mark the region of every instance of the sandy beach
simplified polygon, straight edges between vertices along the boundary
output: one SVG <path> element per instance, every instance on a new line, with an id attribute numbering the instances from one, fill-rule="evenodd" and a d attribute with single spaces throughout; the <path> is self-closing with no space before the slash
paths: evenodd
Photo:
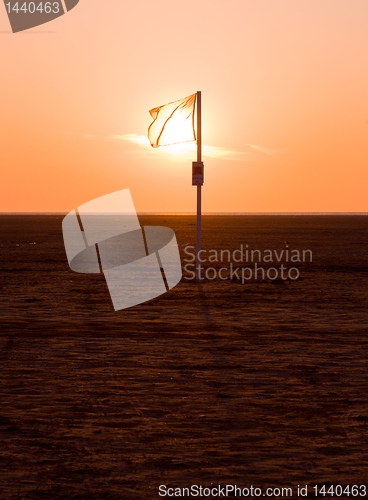
<path id="1" fill-rule="evenodd" d="M 299 279 L 226 279 L 204 279 L 198 285 L 185 274 L 180 284 L 165 295 L 127 310 L 114 312 L 103 275 L 81 275 L 69 270 L 60 227 L 63 216 L 0 216 L 1 333 L 0 338 L 0 500 L 82 500 L 159 499 L 159 485 L 178 488 L 200 485 L 207 487 L 229 484 L 249 488 L 289 487 L 297 499 L 297 486 L 308 486 L 308 498 L 317 498 L 313 485 L 363 485 L 367 482 L 368 430 L 367 258 L 368 228 L 366 216 L 204 216 L 202 240 L 204 250 L 264 249 L 311 251 L 314 258 L 291 264 L 299 270 Z M 184 266 L 188 247 L 195 244 L 195 216 L 148 216 L 139 216 L 142 225 L 164 225 L 175 230 Z M 225 263 L 205 263 L 219 270 Z"/>

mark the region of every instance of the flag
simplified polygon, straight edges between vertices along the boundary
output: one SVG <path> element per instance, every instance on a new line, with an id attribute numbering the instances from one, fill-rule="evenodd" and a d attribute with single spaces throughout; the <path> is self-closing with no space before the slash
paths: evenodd
<path id="1" fill-rule="evenodd" d="M 192 141 L 196 141 L 196 135 L 194 121 L 194 113 L 196 98 L 196 93 L 185 98 L 150 110 L 150 114 L 153 120 L 148 130 L 148 136 L 151 146 L 155 148 L 160 146 L 164 146 L 179 143 Z"/>

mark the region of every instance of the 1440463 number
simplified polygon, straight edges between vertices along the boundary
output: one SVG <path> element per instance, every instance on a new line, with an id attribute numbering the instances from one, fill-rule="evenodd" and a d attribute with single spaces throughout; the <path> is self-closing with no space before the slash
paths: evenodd
<path id="1" fill-rule="evenodd" d="M 21 5 L 22 2 L 16 2 L 12 7 L 10 2 L 6 4 L 9 15 L 11 12 L 20 13 L 20 12 L 33 14 L 34 13 L 45 13 L 47 14 L 52 13 L 56 13 L 55 14 L 60 12 L 60 6 L 59 2 L 41 2 L 36 6 L 37 2 L 25 2 Z"/>
<path id="2" fill-rule="evenodd" d="M 324 485 L 322 486 L 315 486 L 313 487 L 315 491 L 315 496 L 331 496 L 340 497 L 344 494 L 344 498 L 349 497 L 366 497 L 367 491 L 366 485 L 361 485 L 343 486 L 339 485 L 327 487 Z"/>

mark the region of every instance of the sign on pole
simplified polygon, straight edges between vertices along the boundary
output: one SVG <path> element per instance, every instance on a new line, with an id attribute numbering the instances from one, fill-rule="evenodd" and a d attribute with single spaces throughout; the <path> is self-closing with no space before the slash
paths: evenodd
<path id="1" fill-rule="evenodd" d="M 195 186 L 195 185 L 199 186 L 203 185 L 204 181 L 204 166 L 203 162 L 192 162 L 192 185 Z"/>

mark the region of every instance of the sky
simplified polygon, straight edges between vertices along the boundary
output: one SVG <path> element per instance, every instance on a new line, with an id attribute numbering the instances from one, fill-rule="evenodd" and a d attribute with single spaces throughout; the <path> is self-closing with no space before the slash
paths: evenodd
<path id="1" fill-rule="evenodd" d="M 167 147 L 152 149 L 146 137 L 151 120 L 150 109 L 201 91 L 205 176 L 202 198 L 203 212 L 368 212 L 368 38 L 367 34 L 368 4 L 366 0 L 253 0 L 80 0 L 77 6 L 66 15 L 33 29 L 12 34 L 4 5 L 0 5 L 1 76 L 0 81 L 0 147 L 1 161 L 0 212 L 67 212 L 97 197 L 122 189 L 130 188 L 137 212 L 194 212 L 196 208 L 196 188 L 191 185 L 191 162 L 196 159 L 194 143 L 178 149 Z"/>

